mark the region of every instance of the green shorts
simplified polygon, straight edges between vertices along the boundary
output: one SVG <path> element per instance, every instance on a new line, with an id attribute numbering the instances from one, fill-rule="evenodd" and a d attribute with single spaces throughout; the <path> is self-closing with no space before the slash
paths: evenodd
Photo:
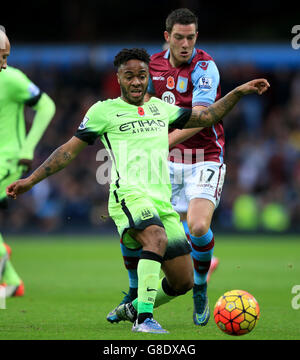
<path id="1" fill-rule="evenodd" d="M 157 225 L 163 227 L 166 232 L 168 240 L 168 245 L 164 256 L 164 260 L 168 260 L 187 254 L 191 252 L 191 248 L 186 237 L 184 229 L 177 212 L 175 212 L 170 202 L 160 201 L 148 197 L 132 196 L 132 195 L 125 199 L 124 199 L 117 203 L 114 201 L 110 201 L 109 206 L 109 213 L 116 225 L 119 233 L 125 246 L 131 249 L 136 249 L 141 247 L 141 244 L 130 236 L 127 231 L 129 229 L 143 230 L 150 225 Z"/>
<path id="2" fill-rule="evenodd" d="M 0 200 L 6 198 L 6 187 L 21 177 L 23 172 L 23 166 L 21 166 L 17 164 L 18 160 L 10 160 L 0 159 Z"/>

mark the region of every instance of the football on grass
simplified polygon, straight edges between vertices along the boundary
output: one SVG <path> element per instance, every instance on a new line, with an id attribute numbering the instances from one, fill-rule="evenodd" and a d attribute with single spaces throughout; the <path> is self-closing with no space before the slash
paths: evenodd
<path id="1" fill-rule="evenodd" d="M 243 335 L 248 333 L 253 330 L 256 325 L 260 315 L 260 311 L 258 303 L 254 297 L 248 292 L 241 290 L 232 290 L 223 294 L 216 303 L 214 310 L 214 319 L 219 329 L 230 335 Z"/>

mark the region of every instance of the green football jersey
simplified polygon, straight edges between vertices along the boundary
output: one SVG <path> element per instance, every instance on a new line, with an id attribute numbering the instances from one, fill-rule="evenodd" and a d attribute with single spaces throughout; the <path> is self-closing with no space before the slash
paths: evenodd
<path id="1" fill-rule="evenodd" d="M 74 136 L 92 145 L 99 136 L 109 154 L 112 161 L 110 192 L 110 201 L 121 202 L 123 198 L 145 195 L 157 200 L 169 201 L 171 196 L 171 189 L 167 159 L 169 151 L 168 138 L 168 127 L 183 128 L 190 116 L 192 109 L 184 109 L 164 102 L 157 98 L 153 97 L 142 106 L 131 105 L 120 98 L 95 103 L 88 111 Z"/>
<path id="2" fill-rule="evenodd" d="M 26 75 L 19 70 L 12 67 L 6 67 L 8 68 L 0 72 L 0 155 L 0 159 L 14 159 L 19 158 L 19 154 L 26 136 L 26 130 L 24 116 L 24 104 L 33 105 L 40 96 L 40 89 L 30 81 Z"/>

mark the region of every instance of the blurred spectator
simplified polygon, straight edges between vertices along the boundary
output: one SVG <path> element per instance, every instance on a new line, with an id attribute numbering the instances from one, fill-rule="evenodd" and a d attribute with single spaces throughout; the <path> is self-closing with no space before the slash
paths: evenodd
<path id="1" fill-rule="evenodd" d="M 233 223 L 234 227 L 238 230 L 247 231 L 254 231 L 258 229 L 259 223 L 259 216 L 258 205 L 256 200 L 254 196 L 250 194 L 240 194 L 235 200 L 233 206 Z"/>

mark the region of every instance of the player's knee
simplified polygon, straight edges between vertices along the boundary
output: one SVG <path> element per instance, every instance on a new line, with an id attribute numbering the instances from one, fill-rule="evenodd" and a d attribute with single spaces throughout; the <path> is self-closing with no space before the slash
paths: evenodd
<path id="1" fill-rule="evenodd" d="M 143 240 L 144 242 L 144 247 L 151 247 L 152 251 L 160 253 L 162 251 L 164 252 L 167 246 L 168 242 L 167 236 L 165 231 L 162 227 L 153 225 L 155 226 L 150 226 L 146 229 L 144 231 L 144 235 L 145 235 Z"/>
<path id="2" fill-rule="evenodd" d="M 189 224 L 188 224 L 191 235 L 195 237 L 200 237 L 204 235 L 209 231 L 210 227 L 210 223 L 204 219 L 205 220 L 200 219 L 196 221 Z"/>
<path id="3" fill-rule="evenodd" d="M 162 227 L 156 226 L 152 231 L 153 242 L 156 243 L 159 248 L 164 248 L 167 246 L 168 240 L 165 231 Z"/>

